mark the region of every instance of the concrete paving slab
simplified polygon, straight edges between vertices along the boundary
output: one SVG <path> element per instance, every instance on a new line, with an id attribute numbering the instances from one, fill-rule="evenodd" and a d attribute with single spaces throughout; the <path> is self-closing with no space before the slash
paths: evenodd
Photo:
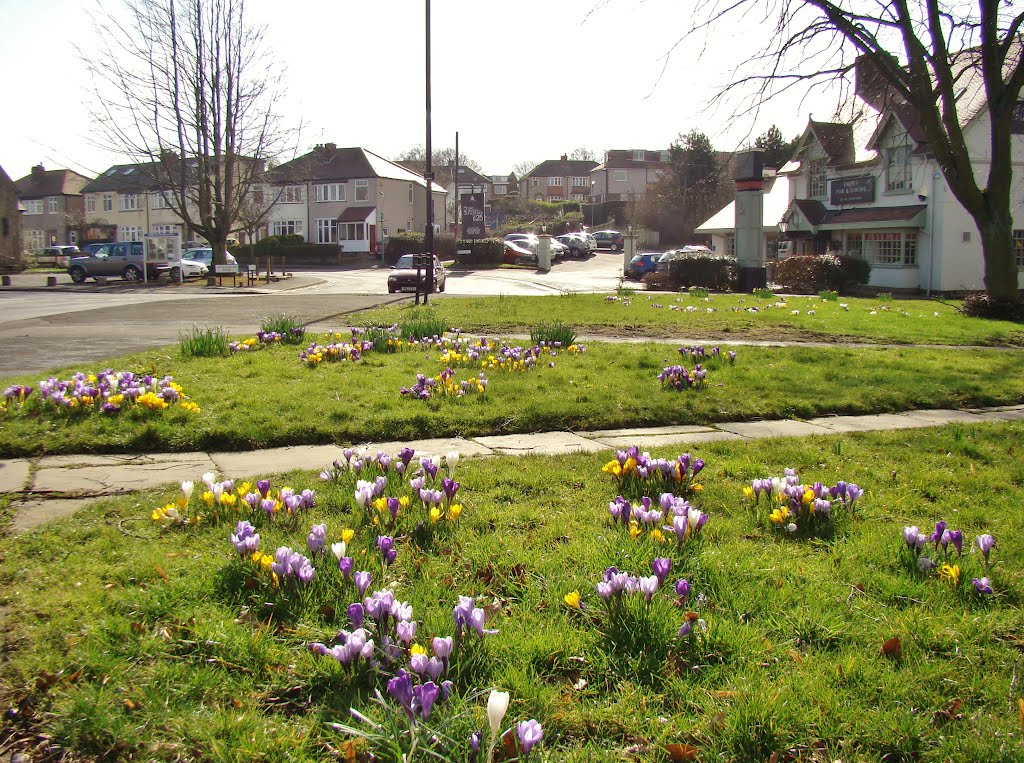
<path id="1" fill-rule="evenodd" d="M 834 433 L 880 431 L 924 427 L 934 425 L 922 419 L 914 419 L 898 414 L 876 414 L 878 415 L 844 416 L 824 417 L 809 419 L 806 423 L 827 429 Z"/>
<path id="2" fill-rule="evenodd" d="M 655 447 L 671 445 L 679 445 L 731 440 L 740 440 L 745 438 L 737 434 L 720 430 L 698 429 L 693 432 L 658 435 L 639 434 L 635 436 L 605 437 L 593 438 L 598 442 L 610 448 L 620 449 L 635 445 L 639 447 Z"/>
<path id="3" fill-rule="evenodd" d="M 788 420 L 778 420 L 776 421 L 762 421 L 719 424 L 718 428 L 724 432 L 728 432 L 748 438 L 787 437 L 796 437 L 827 434 L 832 434 L 833 432 L 822 426 L 807 422 Z"/>
<path id="4" fill-rule="evenodd" d="M 270 474 L 281 473 L 297 469 L 319 470 L 324 468 L 340 455 L 341 448 L 335 445 L 320 445 L 316 446 L 294 446 L 251 451 L 211 453 L 210 457 L 219 473 L 229 478 L 262 477 Z"/>
<path id="5" fill-rule="evenodd" d="M 30 470 L 30 461 L 23 459 L 12 459 L 10 460 L 0 460 L 0 493 L 13 493 L 23 491 L 28 485 Z"/>
<path id="6" fill-rule="evenodd" d="M 603 440 L 611 438 L 668 435 L 714 431 L 714 427 L 694 425 L 673 425 L 671 426 L 647 427 L 589 431 L 576 431 L 575 433 L 588 439 L 596 439 Z"/>
<path id="7" fill-rule="evenodd" d="M 909 411 L 900 415 L 929 422 L 931 425 L 939 425 L 956 422 L 973 423 L 982 423 L 986 418 L 975 413 L 957 410 L 945 409 Z"/>
<path id="8" fill-rule="evenodd" d="M 427 439 L 399 442 L 370 443 L 363 446 L 369 453 L 374 454 L 382 451 L 394 456 L 404 447 L 410 447 L 415 451 L 416 457 L 429 456 L 443 456 L 452 451 L 458 451 L 462 458 L 494 455 L 492 450 L 473 439 L 455 438 L 432 438 Z"/>
<path id="9" fill-rule="evenodd" d="M 91 502 L 92 499 L 56 499 L 48 500 L 35 499 L 24 501 L 19 501 L 12 504 L 15 513 L 12 523 L 12 530 L 16 533 L 28 531 L 49 522 L 72 514 Z"/>
<path id="10" fill-rule="evenodd" d="M 1020 421 L 1024 420 L 1024 409 L 1009 409 L 1007 410 L 997 410 L 979 414 L 990 420 L 1015 421 Z"/>
<path id="11" fill-rule="evenodd" d="M 191 461 L 200 462 L 208 460 L 207 454 L 202 452 L 186 452 L 182 453 L 122 454 L 75 454 L 69 455 L 47 456 L 40 458 L 38 464 L 39 468 L 67 468 L 121 466 L 156 464 L 171 462 L 187 462 Z"/>
<path id="12" fill-rule="evenodd" d="M 97 496 L 127 493 L 170 483 L 198 479 L 203 473 L 217 470 L 216 464 L 205 454 L 195 454 L 200 457 L 177 460 L 160 460 L 156 462 L 74 468 L 50 468 L 40 469 L 36 472 L 32 488 L 34 492 Z"/>
<path id="13" fill-rule="evenodd" d="M 475 441 L 494 451 L 496 455 L 528 455 L 533 454 L 552 455 L 579 452 L 595 452 L 605 450 L 609 447 L 570 432 L 548 432 L 542 433 L 479 437 Z"/>

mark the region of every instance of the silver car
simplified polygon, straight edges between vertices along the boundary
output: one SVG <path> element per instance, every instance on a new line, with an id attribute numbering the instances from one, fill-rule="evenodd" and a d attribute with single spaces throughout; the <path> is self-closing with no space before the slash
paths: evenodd
<path id="1" fill-rule="evenodd" d="M 142 242 L 115 242 L 100 246 L 93 254 L 72 258 L 67 272 L 75 283 L 83 283 L 87 278 L 106 277 L 120 277 L 127 281 L 135 282 L 143 279 L 144 251 Z M 153 265 L 147 274 L 149 279 L 156 280 L 160 274 Z"/>

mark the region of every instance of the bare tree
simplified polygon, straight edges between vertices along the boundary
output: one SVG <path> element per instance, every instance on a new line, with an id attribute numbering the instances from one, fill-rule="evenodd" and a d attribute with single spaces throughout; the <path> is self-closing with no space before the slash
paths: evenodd
<path id="1" fill-rule="evenodd" d="M 571 160 L 582 161 L 598 161 L 594 151 L 584 146 L 582 146 L 575 149 L 568 154 L 568 158 Z"/>
<path id="2" fill-rule="evenodd" d="M 124 14 L 105 13 L 101 8 L 93 20 L 98 47 L 81 54 L 96 84 L 93 94 L 104 119 L 96 121 L 108 147 L 129 155 L 151 182 L 163 191 L 169 205 L 190 230 L 211 243 L 217 265 L 226 262 L 226 243 L 239 220 L 241 208 L 254 198 L 252 192 L 263 182 L 267 161 L 281 154 L 292 131 L 285 130 L 275 108 L 279 100 L 281 77 L 265 47 L 263 29 L 247 23 L 244 0 L 124 0 Z M 263 196 L 262 205 L 268 209 L 276 201 L 272 194 Z"/>
<path id="3" fill-rule="evenodd" d="M 512 170 L 516 177 L 521 180 L 523 178 L 535 169 L 540 163 L 532 160 L 524 160 L 514 164 Z"/>
<path id="4" fill-rule="evenodd" d="M 977 224 L 982 244 L 985 290 L 997 301 L 1017 300 L 1018 278 L 1012 239 L 1011 190 L 1011 136 L 1020 131 L 1024 59 L 1022 51 L 1024 15 L 1019 4 L 994 0 L 752 0 L 718 0 L 700 10 L 678 45 L 738 22 L 741 17 L 762 18 L 773 30 L 767 41 L 737 66 L 735 78 L 715 98 L 720 103 L 740 94 L 746 104 L 736 113 L 750 113 L 774 96 L 792 90 L 841 83 L 841 97 L 850 96 L 852 76 L 867 65 L 879 86 L 868 96 L 876 109 L 904 109 L 920 126 L 923 147 L 933 156 L 953 194 Z M 988 145 L 988 156 L 980 160 L 972 156 L 966 131 L 980 119 Z"/>

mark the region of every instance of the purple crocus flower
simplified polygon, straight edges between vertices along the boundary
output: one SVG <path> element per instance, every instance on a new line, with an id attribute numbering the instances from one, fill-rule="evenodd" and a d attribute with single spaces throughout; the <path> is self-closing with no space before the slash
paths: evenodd
<path id="1" fill-rule="evenodd" d="M 262 479 L 257 481 L 256 485 L 258 490 L 261 495 L 265 498 L 267 497 L 270 489 L 270 484 L 269 480 Z"/>
<path id="2" fill-rule="evenodd" d="M 435 656 L 428 659 L 426 667 L 426 673 L 432 680 L 436 681 L 445 671 L 445 662 Z"/>
<path id="3" fill-rule="evenodd" d="M 949 531 L 949 541 L 954 547 L 959 555 L 962 555 L 963 535 L 961 530 L 953 530 Z"/>
<path id="4" fill-rule="evenodd" d="M 652 571 L 657 578 L 659 583 L 663 583 L 671 567 L 671 560 L 668 558 L 655 558 L 652 562 Z"/>
<path id="5" fill-rule="evenodd" d="M 307 546 L 311 555 L 323 553 L 325 544 L 327 531 L 326 524 L 313 525 L 307 539 Z"/>
<path id="6" fill-rule="evenodd" d="M 428 664 L 428 659 L 426 655 L 422 653 L 415 653 L 410 656 L 409 663 L 410 669 L 421 676 L 425 674 Z"/>
<path id="7" fill-rule="evenodd" d="M 362 597 L 372 581 L 372 576 L 370 572 L 366 571 L 358 571 L 354 573 L 354 580 L 360 597 Z"/>
<path id="8" fill-rule="evenodd" d="M 975 544 L 979 549 L 982 552 L 986 565 L 989 563 L 989 553 L 996 543 L 994 537 L 988 534 L 976 535 Z"/>
<path id="9" fill-rule="evenodd" d="M 921 572 L 927 572 L 936 567 L 937 565 L 934 561 L 929 558 L 925 557 L 920 557 L 918 560 L 918 567 Z"/>
<path id="10" fill-rule="evenodd" d="M 349 605 L 347 612 L 350 622 L 354 628 L 361 628 L 364 621 L 364 609 L 362 603 L 356 602 Z"/>
<path id="11" fill-rule="evenodd" d="M 919 529 L 915 526 L 905 526 L 903 529 L 903 537 L 908 548 L 912 551 L 918 551 L 918 540 L 920 537 Z"/>
<path id="12" fill-rule="evenodd" d="M 694 477 L 704 468 L 705 464 L 704 460 L 700 458 L 696 458 L 693 462 L 692 469 L 692 476 Z"/>
<path id="13" fill-rule="evenodd" d="M 517 734 L 524 756 L 528 756 L 535 745 L 541 741 L 543 737 L 543 733 L 541 724 L 533 718 L 527 721 L 517 723 Z"/>
<path id="14" fill-rule="evenodd" d="M 417 686 L 413 689 L 414 699 L 414 706 L 424 720 L 428 718 L 431 712 L 433 706 L 440 692 L 439 688 L 433 681 L 429 681 L 424 684 Z"/>
<path id="15" fill-rule="evenodd" d="M 984 595 L 990 595 L 994 592 L 991 587 L 989 578 L 987 576 L 982 578 L 974 578 L 972 582 L 977 592 Z"/>
<path id="16" fill-rule="evenodd" d="M 398 457 L 403 464 L 407 467 L 413 457 L 415 453 L 415 450 L 407 447 L 403 447 L 398 453 Z"/>
<path id="17" fill-rule="evenodd" d="M 413 693 L 412 683 L 410 674 L 403 669 L 399 669 L 395 677 L 388 682 L 387 687 L 387 692 L 399 703 L 402 708 L 411 719 L 413 715 L 412 711 Z"/>
<path id="18" fill-rule="evenodd" d="M 454 643 L 452 637 L 434 637 L 432 641 L 432 647 L 436 656 L 442 660 L 447 660 L 451 655 Z"/>
<path id="19" fill-rule="evenodd" d="M 378 536 L 376 543 L 382 554 L 386 555 L 392 548 L 394 540 L 391 536 Z"/>
<path id="20" fill-rule="evenodd" d="M 943 521 L 938 521 L 935 526 L 935 531 L 931 534 L 929 539 L 934 543 L 936 551 L 942 540 L 946 527 L 946 523 Z"/>
<path id="21" fill-rule="evenodd" d="M 641 577 L 639 580 L 639 589 L 645 596 L 648 603 L 650 603 L 654 594 L 657 590 L 659 583 L 659 578 L 655 575 L 645 577 Z"/>
<path id="22" fill-rule="evenodd" d="M 439 468 L 438 464 L 431 458 L 425 457 L 420 459 L 420 464 L 424 471 L 429 476 L 431 480 L 435 479 Z"/>
<path id="23" fill-rule="evenodd" d="M 450 502 L 454 497 L 460 487 L 460 483 L 447 477 L 442 479 L 442 490 Z"/>
<path id="24" fill-rule="evenodd" d="M 354 565 L 354 559 L 351 557 L 341 557 L 339 560 L 339 570 L 343 573 L 343 578 L 346 582 L 351 579 L 352 572 Z M 361 591 L 359 595 L 363 595 Z"/>
<path id="25" fill-rule="evenodd" d="M 690 584 L 688 580 L 684 578 L 677 581 L 675 585 L 675 591 L 679 599 L 679 603 L 681 606 L 690 593 Z"/>
<path id="26" fill-rule="evenodd" d="M 416 621 L 398 620 L 396 624 L 396 636 L 407 648 L 415 638 L 417 629 L 417 625 Z"/>

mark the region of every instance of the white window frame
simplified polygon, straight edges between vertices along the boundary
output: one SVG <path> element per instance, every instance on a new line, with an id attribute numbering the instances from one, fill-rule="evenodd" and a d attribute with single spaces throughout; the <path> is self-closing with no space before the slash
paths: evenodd
<path id="1" fill-rule="evenodd" d="M 347 198 L 346 183 L 330 183 L 328 184 L 318 184 L 314 186 L 314 198 L 316 203 L 329 202 L 346 202 Z"/>
<path id="2" fill-rule="evenodd" d="M 890 193 L 910 193 L 913 189 L 913 183 L 911 157 L 911 148 L 908 135 L 904 134 L 891 146 L 885 149 L 885 169 L 886 191 Z"/>
<path id="3" fill-rule="evenodd" d="M 369 181 L 366 179 L 356 179 L 354 182 L 354 201 L 359 202 L 364 202 L 368 200 L 369 196 Z"/>
<path id="4" fill-rule="evenodd" d="M 153 224 L 151 227 L 151 234 L 158 236 L 170 236 L 179 234 L 179 226 L 174 224 Z"/>
<path id="5" fill-rule="evenodd" d="M 507 195 L 508 187 L 505 183 L 501 185 L 494 185 L 494 195 Z"/>
<path id="6" fill-rule="evenodd" d="M 24 231 L 24 244 L 26 249 L 31 251 L 44 248 L 47 245 L 45 239 L 45 231 L 32 229 Z"/>
<path id="7" fill-rule="evenodd" d="M 277 199 L 277 203 L 286 204 L 296 204 L 303 203 L 305 189 L 303 185 L 289 185 L 281 188 Z"/>
<path id="8" fill-rule="evenodd" d="M 114 208 L 114 193 L 102 193 L 102 212 L 112 212 Z"/>
<path id="9" fill-rule="evenodd" d="M 816 158 L 808 160 L 807 191 L 809 199 L 825 199 L 827 194 L 828 181 L 827 183 L 826 159 L 822 158 Z"/>
<path id="10" fill-rule="evenodd" d="M 563 187 L 563 177 L 547 177 L 547 187 Z"/>
<path id="11" fill-rule="evenodd" d="M 118 241 L 139 242 L 143 241 L 143 232 L 141 227 L 137 226 L 118 226 Z"/>
<path id="12" fill-rule="evenodd" d="M 119 195 L 119 211 L 137 211 L 141 209 L 139 197 L 139 193 L 124 193 Z"/>
<path id="13" fill-rule="evenodd" d="M 93 194 L 87 194 L 85 197 L 85 209 L 86 213 L 95 213 L 96 209 L 96 196 Z"/>
<path id="14" fill-rule="evenodd" d="M 611 182 L 628 182 L 628 174 L 627 170 L 613 170 L 612 175 Z"/>
<path id="15" fill-rule="evenodd" d="M 531 179 L 530 177 L 530 183 L 531 187 L 538 187 L 540 183 L 540 179 L 536 177 L 532 177 Z"/>
<path id="16" fill-rule="evenodd" d="M 315 220 L 316 228 L 316 243 L 323 244 L 338 243 L 338 228 L 339 224 L 336 218 L 319 218 Z"/>
<path id="17" fill-rule="evenodd" d="M 58 214 L 59 210 L 59 197 L 47 197 L 47 213 L 53 215 Z"/>
<path id="18" fill-rule="evenodd" d="M 917 267 L 917 231 L 883 230 L 881 231 L 863 231 L 862 235 L 863 239 L 862 257 L 874 267 Z"/>
<path id="19" fill-rule="evenodd" d="M 27 200 L 22 203 L 25 205 L 25 215 L 40 215 L 44 214 L 44 200 L 40 199 L 35 199 L 33 200 Z"/>
<path id="20" fill-rule="evenodd" d="M 363 241 L 367 240 L 367 231 L 369 226 L 364 223 L 340 223 L 338 229 L 338 241 Z"/>
<path id="21" fill-rule="evenodd" d="M 574 187 L 584 187 L 588 186 L 590 181 L 589 177 L 581 176 L 576 176 L 571 178 L 571 185 Z"/>
<path id="22" fill-rule="evenodd" d="M 633 150 L 633 161 L 645 161 L 645 151 L 641 150 Z"/>
<path id="23" fill-rule="evenodd" d="M 303 235 L 303 221 L 301 220 L 276 220 L 271 222 L 271 235 L 277 236 L 288 235 Z"/>
<path id="24" fill-rule="evenodd" d="M 408 204 L 415 204 L 414 195 L 414 183 L 410 182 L 408 185 Z"/>
<path id="25" fill-rule="evenodd" d="M 584 201 L 586 198 L 586 194 L 580 193 L 572 193 L 571 196 L 571 200 L 578 201 Z"/>
<path id="26" fill-rule="evenodd" d="M 171 208 L 166 191 L 160 191 L 155 193 L 151 194 L 150 204 L 152 210 L 158 210 Z"/>

